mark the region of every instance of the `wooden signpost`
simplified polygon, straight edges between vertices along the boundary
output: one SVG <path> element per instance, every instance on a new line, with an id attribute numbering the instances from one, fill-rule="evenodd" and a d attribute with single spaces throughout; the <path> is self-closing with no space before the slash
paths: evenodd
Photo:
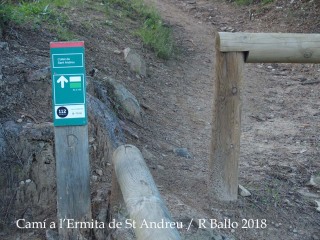
<path id="1" fill-rule="evenodd" d="M 320 34 L 251 33 L 217 33 L 216 40 L 216 74 L 214 90 L 214 94 L 211 154 L 209 164 L 209 193 L 215 200 L 232 201 L 237 199 L 238 191 L 238 167 L 240 155 L 241 113 L 241 91 L 242 73 L 245 63 L 320 63 Z"/>
<path id="2" fill-rule="evenodd" d="M 91 220 L 90 181 L 90 172 L 88 146 L 88 137 L 85 80 L 84 42 L 51 42 L 50 46 L 52 81 L 53 111 L 54 121 L 56 168 L 57 178 L 57 201 L 59 238 L 71 240 L 82 239 L 88 229 L 81 229 L 68 226 L 68 222 L 87 222 Z"/>

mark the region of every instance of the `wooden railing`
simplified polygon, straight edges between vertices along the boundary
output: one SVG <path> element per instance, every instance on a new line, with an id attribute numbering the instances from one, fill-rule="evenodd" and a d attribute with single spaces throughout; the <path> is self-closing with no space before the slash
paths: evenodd
<path id="1" fill-rule="evenodd" d="M 217 33 L 216 40 L 216 73 L 214 91 L 213 117 L 212 130 L 212 146 L 209 164 L 209 193 L 211 197 L 218 200 L 229 201 L 236 200 L 238 193 L 238 165 L 240 153 L 241 113 L 241 95 L 242 89 L 241 85 L 243 74 L 244 63 L 320 63 L 320 34 L 292 34 L 270 33 Z"/>

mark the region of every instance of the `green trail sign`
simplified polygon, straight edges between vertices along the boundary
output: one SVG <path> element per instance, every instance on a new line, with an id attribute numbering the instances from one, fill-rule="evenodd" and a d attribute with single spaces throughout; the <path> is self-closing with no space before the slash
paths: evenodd
<path id="1" fill-rule="evenodd" d="M 86 97 L 86 84 L 85 65 L 84 42 L 51 42 L 50 47 L 51 69 L 52 77 L 53 113 L 54 119 L 54 126 L 85 125 L 87 124 Z"/>

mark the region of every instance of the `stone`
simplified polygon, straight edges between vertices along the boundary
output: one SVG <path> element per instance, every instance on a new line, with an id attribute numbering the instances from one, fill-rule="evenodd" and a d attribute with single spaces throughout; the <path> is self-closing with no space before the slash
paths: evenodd
<path id="1" fill-rule="evenodd" d="M 2 126 L 0 123 L 0 160 L 1 158 L 0 163 L 2 159 L 5 159 L 5 155 L 7 147 L 6 138 L 4 132 L 3 128 L 2 130 Z"/>
<path id="2" fill-rule="evenodd" d="M 142 110 L 140 105 L 138 101 L 134 95 L 121 84 L 114 80 L 110 78 L 105 78 L 108 90 L 115 101 L 125 112 L 125 113 L 129 116 L 127 117 L 136 123 L 141 123 L 142 119 Z"/>
<path id="3" fill-rule="evenodd" d="M 192 156 L 188 150 L 187 148 L 176 148 L 172 151 L 178 156 L 183 157 L 189 159 L 193 158 L 192 157 Z"/>
<path id="4" fill-rule="evenodd" d="M 310 181 L 306 184 L 309 186 L 315 187 L 316 188 L 320 188 L 320 176 L 311 176 Z"/>
<path id="5" fill-rule="evenodd" d="M 312 235 L 312 240 L 320 240 L 320 235 L 319 235 L 315 233 Z"/>
<path id="6" fill-rule="evenodd" d="M 0 50 L 10 51 L 9 50 L 9 46 L 7 42 L 0 42 Z"/>
<path id="7" fill-rule="evenodd" d="M 157 168 L 160 170 L 165 170 L 165 167 L 161 165 L 157 165 Z"/>
<path id="8" fill-rule="evenodd" d="M 89 72 L 90 76 L 93 77 L 100 71 L 96 68 L 94 68 L 90 71 Z"/>
<path id="9" fill-rule="evenodd" d="M 251 193 L 245 188 L 241 185 L 239 184 L 238 188 L 238 192 L 240 196 L 246 197 L 251 196 Z"/>
<path id="10" fill-rule="evenodd" d="M 24 64 L 29 61 L 24 57 L 20 56 L 15 56 L 14 58 L 14 62 L 15 61 L 18 63 Z"/>
<path id="11" fill-rule="evenodd" d="M 231 32 L 235 32 L 235 29 L 231 27 L 227 27 L 226 31 Z"/>
<path id="12" fill-rule="evenodd" d="M 32 163 L 32 168 L 30 174 L 30 176 L 36 184 L 38 193 L 38 204 L 42 207 L 46 207 L 50 203 L 55 201 L 49 198 L 52 196 L 52 192 L 55 187 L 55 181 L 56 177 L 55 170 L 55 160 L 53 146 L 47 142 L 43 144 L 39 144 L 39 147 L 41 147 L 41 151 L 37 152 L 33 157 L 37 160 Z"/>
<path id="13" fill-rule="evenodd" d="M 39 193 L 37 189 L 37 187 L 35 183 L 29 179 L 25 181 L 26 183 L 26 187 L 24 192 L 23 190 L 24 197 L 23 195 L 23 199 L 27 200 L 28 202 L 35 203 L 38 201 L 38 197 Z M 27 181 L 30 180 L 30 182 Z M 22 190 L 21 188 L 20 190 Z M 21 196 L 21 193 L 20 194 Z M 21 202 L 21 199 L 20 200 Z"/>
<path id="14" fill-rule="evenodd" d="M 90 144 L 94 142 L 95 140 L 95 138 L 91 136 L 90 138 L 89 136 L 89 142 Z"/>
<path id="15" fill-rule="evenodd" d="M 319 200 L 315 200 L 315 201 L 317 205 L 316 211 L 320 212 L 320 200 L 318 201 Z"/>
<path id="16" fill-rule="evenodd" d="M 25 182 L 28 184 L 32 182 L 32 180 L 31 179 L 27 179 Z"/>
<path id="17" fill-rule="evenodd" d="M 96 172 L 99 176 L 102 176 L 103 175 L 103 171 L 101 169 L 97 169 Z"/>
<path id="18" fill-rule="evenodd" d="M 94 175 L 92 175 L 91 178 L 93 182 L 96 182 L 98 180 L 98 176 Z"/>
<path id="19" fill-rule="evenodd" d="M 303 149 L 298 153 L 302 154 L 306 152 L 308 150 L 304 149 Z"/>
<path id="20" fill-rule="evenodd" d="M 113 23 L 113 21 L 107 20 L 106 21 L 106 25 L 107 25 L 111 26 Z"/>
<path id="21" fill-rule="evenodd" d="M 107 221 L 108 209 L 106 208 L 102 208 L 99 213 L 97 217 L 97 220 L 100 222 L 105 222 Z"/>
<path id="22" fill-rule="evenodd" d="M 4 153 L 4 158 L 0 155 L 0 161 L 4 159 L 8 160 L 12 159 L 10 144 L 14 144 L 14 149 L 19 155 L 21 160 L 25 159 L 27 161 L 21 161 L 21 165 L 24 165 L 23 172 L 19 170 L 13 175 L 16 179 L 20 179 L 18 189 L 17 187 L 16 196 L 13 200 L 12 204 L 19 207 L 17 214 L 22 217 L 22 209 L 31 208 L 31 215 L 35 217 L 40 215 L 47 211 L 48 206 L 54 206 L 56 204 L 56 200 L 53 196 L 55 195 L 56 183 L 55 178 L 56 174 L 55 167 L 55 159 L 53 155 L 53 135 L 50 136 L 50 132 L 53 128 L 51 123 L 45 123 L 35 124 L 31 123 L 25 124 L 19 124 L 14 121 L 8 121 L 0 125 L 0 154 L 2 145 L 1 140 L 1 133 L 5 134 L 5 142 L 8 146 Z M 10 209 L 10 211 L 16 211 L 16 209 Z M 51 141 L 42 141 L 45 139 L 50 140 Z M 20 178 L 24 178 L 22 182 Z M 28 238 L 32 240 L 36 238 Z"/>
<path id="23" fill-rule="evenodd" d="M 157 159 L 155 155 L 145 147 L 143 147 L 141 153 L 142 151 L 142 154 L 145 160 L 148 160 L 152 162 L 156 162 Z"/>
<path id="24" fill-rule="evenodd" d="M 137 53 L 133 50 L 129 48 L 125 48 L 123 52 L 124 52 L 124 57 L 125 61 L 129 64 L 131 71 L 132 71 L 139 74 L 140 75 L 145 77 L 147 76 L 146 71 L 146 64 L 143 58 Z"/>
<path id="25" fill-rule="evenodd" d="M 284 203 L 285 203 L 289 206 L 293 206 L 293 205 L 289 199 L 284 199 Z"/>
<path id="26" fill-rule="evenodd" d="M 31 72 L 27 75 L 26 80 L 29 82 L 36 81 L 40 81 L 48 79 L 49 82 L 50 78 L 50 74 L 51 75 L 50 71 L 50 67 L 44 67 L 46 68 L 39 69 Z"/>
<path id="27" fill-rule="evenodd" d="M 309 189 L 305 188 L 301 188 L 303 189 L 298 189 L 300 190 L 296 191 L 304 197 L 309 198 L 316 198 L 314 199 L 320 198 L 320 194 L 314 193 L 309 191 Z"/>
<path id="28" fill-rule="evenodd" d="M 93 231 L 94 231 L 95 239 L 100 240 L 105 240 L 107 235 L 106 229 L 104 229 L 94 228 Z M 108 209 L 106 208 L 102 208 L 99 213 L 97 217 L 97 221 L 106 223 L 108 214 Z"/>
<path id="29" fill-rule="evenodd" d="M 59 236 L 58 232 L 51 230 L 53 229 L 50 229 L 46 230 L 46 240 L 59 240 Z"/>
<path id="30" fill-rule="evenodd" d="M 25 219 L 25 222 L 32 222 L 33 220 L 33 216 L 32 209 L 29 207 L 27 207 L 27 208 L 24 212 L 22 216 L 22 219 Z"/>

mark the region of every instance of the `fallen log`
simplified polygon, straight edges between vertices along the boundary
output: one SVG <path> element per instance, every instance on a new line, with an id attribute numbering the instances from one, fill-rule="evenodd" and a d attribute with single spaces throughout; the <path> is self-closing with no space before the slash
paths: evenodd
<path id="1" fill-rule="evenodd" d="M 138 240 L 148 240 L 152 239 L 163 240 L 176 240 L 181 239 L 176 227 L 176 223 L 172 221 L 170 214 L 162 199 L 151 174 L 147 166 L 139 149 L 132 145 L 122 145 L 113 153 L 113 163 L 117 179 L 121 189 L 122 194 L 130 216 L 136 236 Z"/>

